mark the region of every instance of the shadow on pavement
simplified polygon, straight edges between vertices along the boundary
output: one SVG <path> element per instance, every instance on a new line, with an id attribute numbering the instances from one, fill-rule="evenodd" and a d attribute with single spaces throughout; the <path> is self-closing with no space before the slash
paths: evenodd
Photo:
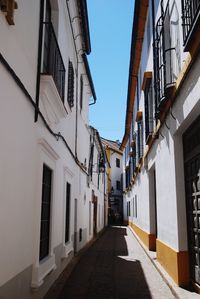
<path id="1" fill-rule="evenodd" d="M 140 261 L 131 259 L 128 255 L 128 251 L 126 239 L 126 228 L 117 226 L 115 227 L 109 227 L 102 237 L 86 252 L 77 265 L 69 278 L 66 282 L 59 299 L 115 299 L 113 298 L 122 299 L 133 299 L 152 298 L 141 266 Z"/>

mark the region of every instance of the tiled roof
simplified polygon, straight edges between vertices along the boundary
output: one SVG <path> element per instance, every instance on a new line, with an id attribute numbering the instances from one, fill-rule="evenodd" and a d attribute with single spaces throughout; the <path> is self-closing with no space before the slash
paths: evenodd
<path id="1" fill-rule="evenodd" d="M 106 146 L 114 150 L 115 151 L 116 151 L 122 154 L 122 151 L 119 149 L 121 144 L 119 143 L 121 142 L 109 140 L 102 137 L 101 138 L 103 146 Z"/>

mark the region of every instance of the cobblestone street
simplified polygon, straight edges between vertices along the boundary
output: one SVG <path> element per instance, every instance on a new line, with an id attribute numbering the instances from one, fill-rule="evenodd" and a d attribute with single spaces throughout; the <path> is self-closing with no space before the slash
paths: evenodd
<path id="1" fill-rule="evenodd" d="M 64 287 L 59 295 L 54 292 L 54 298 L 65 299 L 112 299 L 117 298 L 119 299 L 156 298 L 160 299 L 165 298 L 169 299 L 174 297 L 171 291 L 153 265 L 138 242 L 133 235 L 129 228 L 125 227 L 110 227 L 103 235 L 100 239 L 95 242 L 93 246 L 91 246 L 81 258 L 68 279 L 64 284 Z"/>

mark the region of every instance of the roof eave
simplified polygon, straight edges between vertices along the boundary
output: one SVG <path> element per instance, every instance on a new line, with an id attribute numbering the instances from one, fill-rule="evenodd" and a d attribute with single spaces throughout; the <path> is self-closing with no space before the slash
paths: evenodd
<path id="1" fill-rule="evenodd" d="M 84 53 L 83 52 L 82 56 L 86 71 L 86 72 L 89 82 L 92 94 L 94 101 L 95 104 L 97 99 L 96 97 L 96 94 L 92 78 L 89 65 L 86 54 Z"/>
<path id="2" fill-rule="evenodd" d="M 135 91 L 136 89 L 138 72 L 140 61 L 143 41 L 144 33 L 145 26 L 147 13 L 149 2 L 149 0 L 136 0 L 135 3 L 134 14 L 132 34 L 129 69 L 128 89 L 127 98 L 126 116 L 125 125 L 125 131 L 120 148 L 122 151 L 126 145 L 130 131 L 133 111 L 135 95 Z"/>
<path id="3" fill-rule="evenodd" d="M 87 4 L 86 0 L 79 0 L 78 2 L 79 4 L 81 17 L 83 26 L 82 31 L 83 29 L 83 35 L 85 46 L 85 50 L 86 54 L 90 54 L 91 52 L 91 44 L 90 39 L 89 24 L 88 15 Z"/>

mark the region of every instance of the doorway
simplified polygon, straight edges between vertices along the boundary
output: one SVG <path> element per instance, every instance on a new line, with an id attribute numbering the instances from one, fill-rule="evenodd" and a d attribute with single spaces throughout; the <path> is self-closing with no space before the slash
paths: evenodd
<path id="1" fill-rule="evenodd" d="M 184 162 L 185 182 L 186 204 L 187 221 L 188 241 L 188 247 L 190 262 L 190 276 L 193 283 L 200 289 L 200 117 L 186 130 L 183 136 Z"/>
<path id="2" fill-rule="evenodd" d="M 75 197 L 74 202 L 74 253 L 78 252 L 77 251 L 77 200 Z"/>
<path id="3" fill-rule="evenodd" d="M 96 236 L 97 232 L 97 212 L 98 200 L 97 196 L 94 195 L 93 206 L 93 236 Z"/>
<path id="4" fill-rule="evenodd" d="M 156 247 L 157 231 L 157 208 L 156 189 L 156 174 L 155 167 L 149 170 L 149 208 L 150 226 L 150 231 L 151 241 L 149 244 L 149 249 L 155 251 L 156 251 Z"/>

